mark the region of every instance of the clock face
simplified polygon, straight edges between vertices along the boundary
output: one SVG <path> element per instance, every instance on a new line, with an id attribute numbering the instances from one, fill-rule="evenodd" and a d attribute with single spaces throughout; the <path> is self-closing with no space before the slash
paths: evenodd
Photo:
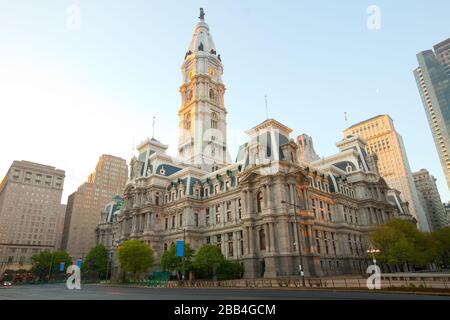
<path id="1" fill-rule="evenodd" d="M 217 73 L 214 68 L 210 67 L 208 69 L 208 74 L 212 76 L 215 76 Z"/>

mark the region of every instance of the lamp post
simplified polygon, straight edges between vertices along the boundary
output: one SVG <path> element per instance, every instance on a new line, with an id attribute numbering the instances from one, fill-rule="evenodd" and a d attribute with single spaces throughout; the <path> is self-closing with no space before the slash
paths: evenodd
<path id="1" fill-rule="evenodd" d="M 380 251 L 379 249 L 375 249 L 372 245 L 367 251 L 366 249 L 366 252 L 372 255 L 372 259 L 374 264 L 376 265 L 375 253 L 379 253 Z"/>
<path id="2" fill-rule="evenodd" d="M 48 278 L 48 282 L 50 282 L 52 268 L 53 266 L 54 254 L 55 253 L 51 252 L 51 260 L 49 270 Z"/>
<path id="3" fill-rule="evenodd" d="M 111 251 L 107 253 L 107 260 L 105 281 L 109 280 L 108 279 L 108 275 L 110 262 L 111 264 L 112 262 L 112 253 Z M 112 272 L 112 265 L 111 267 L 111 274 Z"/>
<path id="4" fill-rule="evenodd" d="M 299 205 L 291 203 L 285 202 L 287 201 L 282 200 L 281 203 L 293 206 L 294 208 L 295 229 L 297 241 L 297 245 L 299 258 L 300 265 L 299 266 L 300 273 L 302 280 L 302 284 L 304 287 L 306 286 L 304 273 L 303 268 L 303 260 L 300 239 L 301 236 L 298 229 L 298 220 L 297 213 L 295 209 L 300 208 L 301 208 Z"/>

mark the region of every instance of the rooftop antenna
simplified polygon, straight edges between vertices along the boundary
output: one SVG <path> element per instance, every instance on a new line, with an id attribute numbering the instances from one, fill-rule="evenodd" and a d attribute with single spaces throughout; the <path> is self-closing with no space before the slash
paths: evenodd
<path id="1" fill-rule="evenodd" d="M 347 112 L 344 112 L 344 115 L 346 127 L 348 127 L 348 121 Z"/>
<path id="2" fill-rule="evenodd" d="M 153 116 L 152 131 L 152 139 L 154 139 L 154 135 L 155 125 L 155 116 Z"/>
<path id="3" fill-rule="evenodd" d="M 266 119 L 269 119 L 268 103 L 267 95 L 265 95 L 265 101 L 266 115 Z"/>

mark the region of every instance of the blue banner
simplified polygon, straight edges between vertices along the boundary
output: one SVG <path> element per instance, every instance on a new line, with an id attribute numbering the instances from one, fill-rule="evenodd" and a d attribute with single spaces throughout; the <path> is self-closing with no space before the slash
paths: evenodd
<path id="1" fill-rule="evenodd" d="M 82 265 L 82 260 L 81 259 L 77 259 L 76 264 L 80 269 Z"/>
<path id="2" fill-rule="evenodd" d="M 59 266 L 59 271 L 63 272 L 64 271 L 65 263 L 63 262 L 61 262 Z"/>
<path id="3" fill-rule="evenodd" d="M 181 257 L 185 256 L 184 255 L 184 241 L 182 240 L 177 240 L 176 243 L 176 256 Z"/>

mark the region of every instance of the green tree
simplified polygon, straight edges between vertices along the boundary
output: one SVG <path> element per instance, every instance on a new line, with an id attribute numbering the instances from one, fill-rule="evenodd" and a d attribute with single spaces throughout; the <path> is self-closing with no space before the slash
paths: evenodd
<path id="1" fill-rule="evenodd" d="M 91 249 L 85 258 L 82 265 L 82 271 L 85 272 L 90 271 L 94 271 L 98 273 L 100 277 L 104 277 L 107 271 L 108 255 L 107 249 L 102 245 L 100 244 Z"/>
<path id="2" fill-rule="evenodd" d="M 436 262 L 448 268 L 450 265 L 450 227 L 446 227 L 435 231 L 431 234 L 431 238 L 432 238 L 435 245 L 436 255 Z"/>
<path id="3" fill-rule="evenodd" d="M 214 245 L 210 244 L 206 244 L 200 248 L 194 258 L 193 265 L 199 278 L 209 278 L 207 279 L 215 278 L 217 274 L 217 271 L 225 259 L 221 252 L 220 248 Z"/>
<path id="4" fill-rule="evenodd" d="M 143 242 L 138 240 L 127 240 L 120 245 L 118 249 L 118 259 L 121 267 L 124 271 L 129 272 L 133 274 L 133 280 L 136 281 L 137 274 L 147 271 L 154 263 L 154 254 L 152 250 Z"/>
<path id="5" fill-rule="evenodd" d="M 164 252 L 161 258 L 161 266 L 164 271 L 176 272 L 179 277 L 183 269 L 183 261 L 182 257 L 178 257 L 176 254 L 176 245 L 172 244 L 168 250 Z M 194 251 L 189 244 L 185 244 L 184 251 L 185 249 L 184 265 L 186 273 L 193 270 L 193 261 Z"/>
<path id="6" fill-rule="evenodd" d="M 217 273 L 217 278 L 220 280 L 224 280 L 241 278 L 242 276 L 243 270 L 242 265 L 235 261 L 233 261 L 226 260 L 222 262 L 218 268 Z"/>
<path id="7" fill-rule="evenodd" d="M 433 244 L 430 236 L 418 230 L 415 225 L 408 221 L 398 219 L 394 219 L 386 223 L 377 227 L 375 231 L 370 234 L 370 241 L 380 252 L 376 254 L 377 259 L 391 266 L 398 265 L 404 267 L 407 263 L 420 268 L 425 267 L 435 259 L 435 252 L 433 249 Z"/>
<path id="8" fill-rule="evenodd" d="M 54 274 L 59 272 L 60 263 L 64 262 L 64 271 L 72 264 L 72 260 L 66 251 L 59 251 L 51 252 L 48 249 L 32 256 L 31 258 L 33 266 L 32 265 L 31 272 L 41 280 L 49 280 L 49 275 Z"/>

